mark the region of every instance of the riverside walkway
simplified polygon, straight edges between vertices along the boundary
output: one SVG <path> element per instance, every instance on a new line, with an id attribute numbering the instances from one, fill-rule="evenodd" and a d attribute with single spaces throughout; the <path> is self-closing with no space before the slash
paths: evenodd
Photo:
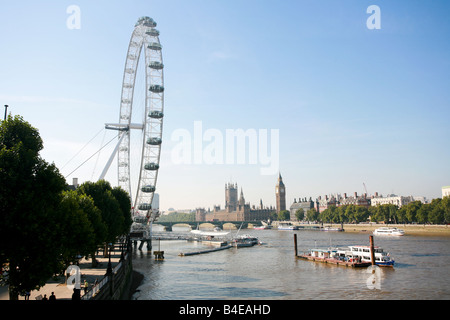
<path id="1" fill-rule="evenodd" d="M 81 271 L 81 296 L 83 299 L 84 292 L 83 287 L 85 279 L 89 285 L 88 291 L 92 289 L 96 281 L 101 282 L 107 271 L 109 257 L 104 258 L 102 253 L 96 256 L 96 258 L 99 263 L 96 268 L 92 268 L 91 260 L 81 259 L 78 265 Z M 37 290 L 30 292 L 29 300 L 41 300 L 45 295 L 48 299 L 52 293 L 56 296 L 56 300 L 72 300 L 73 290 L 67 287 L 66 282 L 66 278 L 63 276 L 59 276 L 55 279 L 49 279 L 46 285 Z M 111 252 L 111 264 L 113 269 L 120 263 L 121 251 L 117 248 Z M 9 300 L 9 296 L 8 287 L 0 287 L 0 300 Z M 25 296 L 19 296 L 19 300 L 25 300 Z"/>

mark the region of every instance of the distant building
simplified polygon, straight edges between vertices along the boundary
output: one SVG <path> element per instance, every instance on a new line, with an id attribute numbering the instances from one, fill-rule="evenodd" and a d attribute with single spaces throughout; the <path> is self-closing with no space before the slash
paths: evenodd
<path id="1" fill-rule="evenodd" d="M 376 195 L 376 196 L 371 199 L 371 205 L 374 206 L 386 204 L 392 204 L 397 205 L 399 209 L 400 208 L 405 205 L 406 205 L 411 202 L 415 201 L 414 197 L 410 196 L 400 196 L 392 194 L 390 194 L 385 197 Z"/>
<path id="2" fill-rule="evenodd" d="M 414 201 L 419 201 L 424 204 L 430 203 L 430 202 L 426 197 L 420 196 L 413 196 Z"/>
<path id="3" fill-rule="evenodd" d="M 154 194 L 152 201 L 152 209 L 156 209 L 159 210 L 159 206 L 160 202 L 159 194 L 155 193 Z"/>
<path id="4" fill-rule="evenodd" d="M 79 186 L 78 182 L 78 178 L 73 178 L 73 182 L 71 186 L 70 184 L 68 187 L 69 190 L 76 190 Z"/>
<path id="5" fill-rule="evenodd" d="M 371 204 L 371 198 L 368 197 L 366 193 L 359 196 L 355 191 L 353 196 L 348 196 L 346 192 L 342 195 L 339 194 L 330 196 L 326 195 L 323 199 L 320 195 L 316 201 L 316 210 L 320 213 L 327 209 L 331 206 L 335 206 L 338 207 L 348 205 L 353 205 L 362 206 L 368 208 Z"/>
<path id="6" fill-rule="evenodd" d="M 450 196 L 450 186 L 445 186 L 443 187 L 442 188 L 442 198 L 447 197 L 445 196 Z"/>
<path id="7" fill-rule="evenodd" d="M 246 204 L 242 188 L 239 199 L 238 200 L 237 193 L 238 188 L 236 184 L 230 184 L 225 185 L 225 209 L 222 210 L 220 206 L 214 206 L 212 211 L 207 211 L 203 208 L 196 208 L 196 221 L 200 222 L 213 221 L 253 221 L 268 220 L 274 211 L 272 207 L 268 208 L 264 208 L 261 200 L 258 209 L 254 206 L 252 207 L 247 202 Z"/>
<path id="8" fill-rule="evenodd" d="M 297 210 L 302 209 L 303 209 L 306 218 L 306 213 L 311 209 L 315 207 L 315 202 L 310 197 L 308 201 L 306 198 L 299 198 L 298 201 L 294 198 L 294 203 L 291 204 L 290 209 L 290 220 L 295 221 L 293 220 L 297 220 L 296 215 Z"/>
<path id="9" fill-rule="evenodd" d="M 277 214 L 278 212 L 286 210 L 286 199 L 285 186 L 282 180 L 281 174 L 279 174 L 278 183 L 276 186 L 276 208 Z"/>
<path id="10" fill-rule="evenodd" d="M 307 200 L 306 198 L 299 198 L 298 201 L 294 198 L 294 203 L 290 206 L 290 210 L 291 220 L 296 220 L 295 213 L 300 207 L 304 210 L 306 214 L 309 209 L 315 208 L 318 213 L 320 213 L 332 206 L 340 207 L 341 206 L 353 204 L 354 205 L 368 207 L 371 205 L 371 199 L 365 194 L 359 195 L 355 191 L 353 196 L 349 196 L 345 193 L 342 195 L 338 194 L 334 195 L 325 195 L 325 197 L 319 196 L 314 202 L 311 197 Z"/>
<path id="11" fill-rule="evenodd" d="M 229 183 L 225 185 L 225 208 L 234 211 L 237 209 L 238 203 L 238 189 L 237 184 L 238 183 L 234 184 Z M 242 189 L 241 192 L 242 194 Z"/>

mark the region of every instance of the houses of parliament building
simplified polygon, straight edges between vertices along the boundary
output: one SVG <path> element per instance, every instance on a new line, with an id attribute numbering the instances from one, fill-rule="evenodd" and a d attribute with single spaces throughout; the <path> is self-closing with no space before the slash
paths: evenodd
<path id="1" fill-rule="evenodd" d="M 237 184 L 229 183 L 225 185 L 225 209 L 223 209 L 219 206 L 214 206 L 212 211 L 201 208 L 196 209 L 196 221 L 200 222 L 215 221 L 253 221 L 268 220 L 273 213 L 281 210 L 285 210 L 286 206 L 285 197 L 285 188 L 280 174 L 276 188 L 276 192 L 277 208 L 269 207 L 264 207 L 261 199 L 259 206 L 251 205 L 245 202 L 242 188 L 238 199 L 238 188 Z"/>

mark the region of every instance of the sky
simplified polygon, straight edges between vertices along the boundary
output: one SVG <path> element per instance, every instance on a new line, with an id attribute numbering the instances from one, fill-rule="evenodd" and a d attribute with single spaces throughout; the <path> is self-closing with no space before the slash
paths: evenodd
<path id="1" fill-rule="evenodd" d="M 103 144 L 114 138 L 114 133 L 104 130 L 104 123 L 118 121 L 124 66 L 129 42 L 137 18 L 150 15 L 157 23 L 163 48 L 165 99 L 163 140 L 157 186 L 161 210 L 207 208 L 225 204 L 224 187 L 227 182 L 237 183 L 249 204 L 275 205 L 275 186 L 280 172 L 286 187 L 287 206 L 299 198 L 358 192 L 421 196 L 431 199 L 441 196 L 441 188 L 450 184 L 449 147 L 450 89 L 450 5 L 449 1 L 402 0 L 396 1 L 374 0 L 289 0 L 277 1 L 261 0 L 67 1 L 57 0 L 35 1 L 0 1 L 0 106 L 9 105 L 8 113 L 21 116 L 39 130 L 45 146 L 40 155 L 50 163 L 54 162 L 70 184 L 75 177 L 81 182 L 97 180 L 113 148 L 113 143 L 96 154 Z M 205 133 L 212 133 L 226 145 L 226 131 L 239 129 L 258 134 L 267 130 L 269 138 L 260 137 L 255 148 L 259 152 L 256 161 L 209 163 L 204 155 L 196 164 L 193 151 L 191 161 L 178 162 L 174 153 L 180 146 L 177 133 L 190 133 L 192 139 L 201 142 L 200 155 L 207 153 L 212 142 L 205 139 Z M 263 175 L 262 142 L 266 142 L 278 157 L 277 169 Z M 66 11 L 73 4 L 80 8 L 79 29 L 67 27 L 73 11 Z M 117 182 L 117 169 L 113 164 L 107 176 L 113 185 Z M 367 21 L 380 22 L 379 29 L 368 28 Z M 372 4 L 379 7 L 379 15 L 367 10 Z M 202 136 L 194 137 L 200 126 Z M 224 160 L 228 151 L 223 146 Z M 91 160 L 74 170 L 92 156 Z"/>

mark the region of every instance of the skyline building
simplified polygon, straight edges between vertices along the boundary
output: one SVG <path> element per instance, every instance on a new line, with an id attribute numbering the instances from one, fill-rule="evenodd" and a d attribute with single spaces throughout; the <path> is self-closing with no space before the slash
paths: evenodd
<path id="1" fill-rule="evenodd" d="M 238 187 L 237 183 L 227 183 L 225 186 L 225 208 L 221 209 L 220 205 L 214 206 L 213 210 L 206 211 L 205 208 L 197 208 L 195 218 L 196 222 L 217 221 L 251 221 L 268 220 L 270 216 L 275 210 L 272 206 L 268 207 L 264 207 L 261 199 L 258 207 L 245 202 L 244 194 L 242 187 L 238 199 Z"/>
<path id="2" fill-rule="evenodd" d="M 285 186 L 282 179 L 281 173 L 279 173 L 278 183 L 275 188 L 276 192 L 276 211 L 278 214 L 281 210 L 282 211 L 286 210 L 286 191 Z"/>

